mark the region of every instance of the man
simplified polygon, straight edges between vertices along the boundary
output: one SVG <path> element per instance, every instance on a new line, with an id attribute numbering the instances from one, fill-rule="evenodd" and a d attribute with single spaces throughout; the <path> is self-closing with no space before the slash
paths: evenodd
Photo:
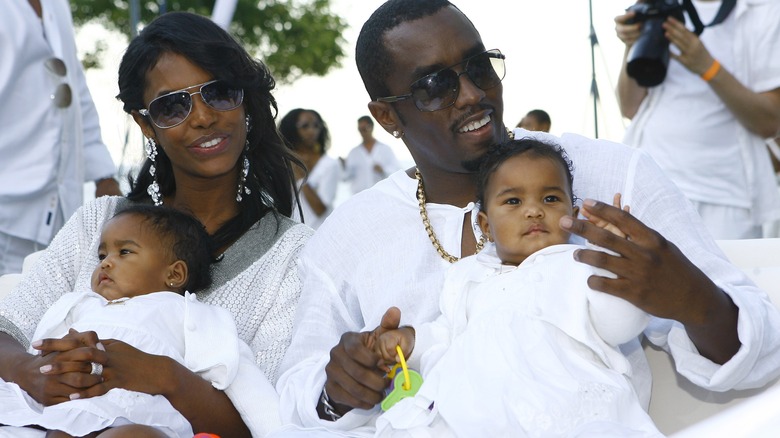
<path id="1" fill-rule="evenodd" d="M 551 125 L 551 120 L 549 115 L 546 111 L 539 109 L 535 109 L 528 112 L 521 120 L 516 127 L 525 129 L 529 131 L 536 131 L 549 132 Z"/>
<path id="2" fill-rule="evenodd" d="M 503 54 L 486 50 L 472 22 L 446 0 L 392 0 L 379 7 L 364 26 L 357 43 L 356 60 L 371 101 L 368 109 L 388 133 L 398 131 L 416 162 L 419 178 L 414 169 L 400 172 L 345 202 L 307 244 L 301 259 L 304 286 L 292 341 L 277 388 L 280 392 L 283 421 L 305 426 L 370 434 L 387 381 L 377 367 L 378 357 L 368 348 L 375 333 L 404 324 L 416 325 L 434 319 L 437 313 L 444 272 L 454 259 L 474 254 L 481 239 L 475 228 L 475 168 L 489 146 L 506 138 L 502 101 Z M 780 315 L 762 292 L 725 260 L 699 223 L 695 212 L 646 155 L 621 145 L 569 135 L 560 139 L 575 164 L 574 192 L 580 197 L 611 200 L 616 191 L 622 193 L 634 216 L 601 202 L 585 201 L 582 207 L 592 215 L 614 224 L 629 237 L 623 240 L 585 220 L 567 217 L 560 221 L 563 228 L 617 254 L 613 256 L 594 250 L 578 250 L 576 260 L 614 272 L 618 278 L 590 277 L 590 287 L 625 298 L 655 316 L 647 333 L 651 340 L 672 350 L 685 377 L 715 390 L 762 385 L 776 375 L 780 352 Z M 649 400 L 650 376 L 638 339 L 623 348 L 633 366 L 633 384 L 645 406 Z M 554 141 L 548 134 L 534 133 L 541 138 Z M 397 305 L 402 315 L 387 309 Z M 514 135 L 532 135 L 519 129 Z"/>
<path id="3" fill-rule="evenodd" d="M 662 32 L 672 43 L 670 60 L 662 84 L 649 88 L 640 84 L 646 84 L 644 74 L 634 73 L 635 77 L 629 76 L 628 61 L 639 55 L 633 50 L 665 44 L 665 41 L 650 42 L 655 34 L 645 35 L 642 22 L 630 24 L 636 13 L 630 11 L 615 18 L 618 37 L 625 43 L 625 55 L 618 83 L 618 95 L 621 112 L 632 121 L 626 132 L 625 144 L 645 149 L 694 204 L 713 236 L 718 239 L 761 238 L 763 223 L 780 218 L 780 200 L 764 139 L 773 137 L 780 127 L 780 2 L 768 0 L 702 0 L 693 2 L 694 9 L 685 14 L 690 27 L 692 12 L 705 24 L 717 22 L 716 18 L 726 17 L 720 23 L 706 27 L 699 36 L 689 30 L 684 22 L 671 17 L 663 21 L 663 28 L 655 28 L 659 37 Z"/>
<path id="4" fill-rule="evenodd" d="M 350 182 L 353 195 L 372 186 L 392 173 L 401 168 L 400 164 L 389 146 L 376 140 L 373 136 L 374 123 L 371 117 L 363 116 L 358 119 L 358 130 L 362 139 L 362 143 L 351 150 L 343 163 L 345 168 L 345 180 Z"/>
<path id="5" fill-rule="evenodd" d="M 118 183 L 113 177 L 115 166 L 101 137 L 97 113 L 91 98 L 76 50 L 69 4 L 63 0 L 13 0 L 4 4 L 4 10 L 0 17 L 0 49 L 4 60 L 0 67 L 0 152 L 0 222 L 0 273 L 20 272 L 23 258 L 30 253 L 45 248 L 62 225 L 82 203 L 84 181 L 96 181 L 96 196 L 120 193 Z"/>

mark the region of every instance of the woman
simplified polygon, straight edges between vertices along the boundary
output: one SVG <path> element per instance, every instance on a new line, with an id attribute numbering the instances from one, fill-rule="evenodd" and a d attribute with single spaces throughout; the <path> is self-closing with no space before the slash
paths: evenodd
<path id="1" fill-rule="evenodd" d="M 301 196 L 301 212 L 294 212 L 293 218 L 302 221 L 316 230 L 333 209 L 333 205 L 341 173 L 340 166 L 336 160 L 326 155 L 326 151 L 329 145 L 329 135 L 327 127 L 319 113 L 309 109 L 294 109 L 285 115 L 280 122 L 279 129 L 289 146 L 305 165 L 305 169 L 296 168 L 297 183 Z"/>
<path id="2" fill-rule="evenodd" d="M 273 384 L 277 377 L 278 366 L 290 339 L 294 309 L 301 288 L 294 260 L 312 231 L 290 220 L 294 200 L 292 163 L 299 163 L 285 146 L 275 127 L 276 103 L 270 92 L 276 84 L 264 65 L 252 59 L 238 43 L 210 20 L 190 13 L 168 13 L 151 22 L 130 44 L 119 67 L 119 99 L 146 136 L 146 159 L 127 197 L 103 197 L 85 205 L 71 218 L 17 289 L 0 304 L 0 378 L 15 382 L 44 405 L 102 394 L 115 387 L 164 396 L 192 425 L 195 432 L 205 431 L 235 437 L 264 434 L 277 413 L 256 403 L 241 403 L 257 396 L 249 385 L 219 391 L 177 362 L 144 353 L 118 341 L 98 341 L 92 332 L 71 334 L 62 339 L 33 340 L 31 336 L 44 311 L 64 293 L 89 287 L 90 274 L 98 262 L 96 254 L 102 224 L 125 205 L 137 203 L 162 204 L 191 213 L 202 222 L 218 248 L 212 269 L 213 285 L 196 293 L 201 301 L 228 309 L 236 320 L 239 337 L 249 344 L 258 364 Z M 32 340 L 32 346 L 48 354 L 33 356 L 24 351 Z"/>

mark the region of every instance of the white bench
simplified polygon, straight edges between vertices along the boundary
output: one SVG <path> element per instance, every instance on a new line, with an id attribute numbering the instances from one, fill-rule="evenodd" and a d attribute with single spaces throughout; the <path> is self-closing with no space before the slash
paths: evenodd
<path id="1" fill-rule="evenodd" d="M 780 414 L 780 403 L 778 399 L 780 388 L 776 381 L 760 389 L 737 391 L 729 391 L 721 393 L 708 391 L 694 385 L 683 377 L 676 374 L 671 357 L 665 352 L 650 346 L 644 346 L 653 375 L 653 383 L 651 401 L 649 411 L 660 431 L 668 435 L 690 427 L 690 429 L 675 435 L 680 437 L 727 436 L 731 438 L 739 436 L 752 437 L 765 436 L 750 432 L 749 423 L 744 417 L 734 425 L 739 427 L 724 434 L 725 420 L 731 416 L 730 412 L 733 407 L 749 398 L 756 398 L 755 403 L 771 395 L 754 397 L 767 391 L 775 394 L 774 411 Z M 719 246 L 733 263 L 744 271 L 760 287 L 768 293 L 773 303 L 777 306 L 780 301 L 780 238 L 763 239 L 733 240 L 718 241 Z M 780 437 L 780 427 L 771 435 Z M 778 391 L 768 391 L 768 389 L 778 385 Z M 755 423 L 765 421 L 755 417 Z M 719 422 L 718 416 L 723 416 L 724 420 Z M 705 432 L 705 426 L 713 428 Z M 745 409 L 740 406 L 733 409 Z"/>

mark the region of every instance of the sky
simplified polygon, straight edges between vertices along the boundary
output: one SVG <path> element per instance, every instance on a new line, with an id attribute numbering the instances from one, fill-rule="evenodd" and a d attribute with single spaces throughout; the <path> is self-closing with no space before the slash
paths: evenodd
<path id="1" fill-rule="evenodd" d="M 475 24 L 487 49 L 498 48 L 506 55 L 507 74 L 504 80 L 504 119 L 506 126 L 513 126 L 531 109 L 540 108 L 548 112 L 552 120 L 551 133 L 573 132 L 595 137 L 593 101 L 591 90 L 593 72 L 591 60 L 589 0 L 452 0 Z M 348 24 L 345 34 L 347 55 L 339 67 L 324 77 L 305 77 L 290 85 L 280 86 L 274 94 L 279 106 L 279 119 L 290 110 L 299 107 L 315 109 L 322 115 L 331 132 L 330 156 L 346 156 L 350 149 L 360 143 L 357 127 L 357 118 L 368 113 L 368 97 L 354 63 L 354 46 L 361 26 L 382 0 L 331 0 L 332 11 L 342 16 Z M 141 134 L 131 119 L 122 112 L 120 103 L 113 97 L 117 94 L 116 72 L 125 44 L 95 27 L 85 27 L 77 34 L 77 43 L 84 49 L 92 47 L 95 39 L 107 39 L 109 47 L 104 59 L 103 68 L 87 71 L 87 80 L 100 115 L 104 140 L 108 145 L 115 162 L 131 163 L 141 159 Z M 614 92 L 623 54 L 623 45 L 615 35 L 613 19 L 633 1 L 605 0 L 592 0 L 594 28 L 598 42 L 594 54 L 596 82 L 600 97 L 597 109 L 600 138 L 621 141 L 626 123 L 620 116 Z M 376 125 L 374 133 L 379 140 L 389 144 L 403 162 L 412 163 L 403 142 L 395 139 Z M 131 139 L 125 149 L 125 138 Z"/>

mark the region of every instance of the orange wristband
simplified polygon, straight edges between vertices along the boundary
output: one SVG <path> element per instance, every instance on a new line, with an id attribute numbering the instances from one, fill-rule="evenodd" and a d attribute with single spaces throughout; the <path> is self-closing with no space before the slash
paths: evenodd
<path id="1" fill-rule="evenodd" d="M 714 60 L 710 67 L 704 72 L 701 76 L 702 79 L 708 82 L 713 79 L 716 74 L 720 71 L 721 65 L 718 60 Z"/>

